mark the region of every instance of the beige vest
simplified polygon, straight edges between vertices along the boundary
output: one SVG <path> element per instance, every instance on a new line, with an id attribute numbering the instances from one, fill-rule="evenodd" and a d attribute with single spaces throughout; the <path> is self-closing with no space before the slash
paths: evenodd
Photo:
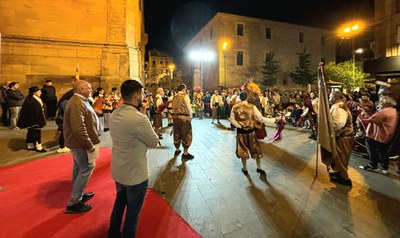
<path id="1" fill-rule="evenodd" d="M 178 93 L 178 94 L 174 96 L 172 106 L 173 115 L 176 116 L 182 115 L 186 116 L 190 116 L 189 111 L 189 109 L 188 109 L 185 101 L 184 98 L 186 94 L 182 93 Z"/>
<path id="2" fill-rule="evenodd" d="M 235 104 L 235 105 L 232 109 L 234 113 L 234 117 L 237 122 L 241 125 L 243 130 L 249 130 L 254 129 L 256 120 L 255 121 L 254 114 L 254 105 L 246 102 L 240 102 L 242 103 Z"/>

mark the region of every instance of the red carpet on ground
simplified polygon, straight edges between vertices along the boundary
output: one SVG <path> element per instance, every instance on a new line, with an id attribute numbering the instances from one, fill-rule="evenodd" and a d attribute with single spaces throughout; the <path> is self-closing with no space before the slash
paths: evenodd
<path id="1" fill-rule="evenodd" d="M 89 203 L 93 205 L 93 209 L 86 214 L 70 215 L 64 214 L 65 207 L 70 195 L 71 187 L 72 155 L 68 154 L 51 157 L 17 165 L 0 168 L 0 186 L 4 190 L 0 190 L 0 237 L 24 237 L 28 238 L 35 237 L 106 237 L 108 229 L 110 216 L 115 196 L 115 186 L 110 174 L 110 166 L 111 152 L 110 148 L 101 148 L 100 157 L 96 162 L 96 167 L 85 191 L 92 191 L 97 194 Z M 147 237 L 151 238 L 160 237 L 202 237 L 185 221 L 154 191 L 148 190 L 138 225 L 137 237 Z"/>

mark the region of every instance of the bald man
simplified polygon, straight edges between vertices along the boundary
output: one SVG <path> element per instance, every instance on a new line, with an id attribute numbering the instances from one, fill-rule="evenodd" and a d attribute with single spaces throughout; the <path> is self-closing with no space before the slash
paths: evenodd
<path id="1" fill-rule="evenodd" d="M 93 207 L 89 204 L 85 203 L 93 197 L 95 193 L 84 193 L 84 190 L 95 166 L 94 158 L 97 152 L 96 145 L 100 144 L 99 135 L 99 124 L 97 116 L 88 100 L 89 95 L 93 92 L 91 85 L 87 81 L 79 80 L 73 85 L 74 94 L 68 102 L 64 114 L 63 132 L 64 132 L 65 145 L 70 148 L 73 156 L 72 187 L 72 191 L 70 199 L 68 202 L 65 213 L 70 214 L 83 213 L 88 211 Z"/>

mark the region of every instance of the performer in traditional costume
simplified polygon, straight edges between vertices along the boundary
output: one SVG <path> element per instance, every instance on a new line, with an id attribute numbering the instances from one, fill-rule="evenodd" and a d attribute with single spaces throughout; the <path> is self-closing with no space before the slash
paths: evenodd
<path id="1" fill-rule="evenodd" d="M 354 133 L 352 120 L 352 116 L 350 111 L 344 103 L 344 97 L 342 92 L 336 91 L 330 95 L 330 103 L 332 104 L 330 112 L 331 112 L 333 128 L 335 133 L 336 141 L 336 147 L 337 151 L 336 156 L 323 157 L 323 163 L 334 170 L 334 172 L 329 172 L 331 182 L 334 182 L 349 186 L 352 186 L 352 182 L 348 175 L 348 166 L 354 140 Z"/>
<path id="2" fill-rule="evenodd" d="M 174 155 L 175 157 L 179 155 L 181 151 L 179 146 L 182 144 L 184 150 L 183 152 L 182 159 L 189 160 L 193 159 L 195 157 L 189 153 L 188 150 L 192 142 L 192 127 L 191 123 L 192 111 L 190 103 L 190 99 L 186 92 L 186 84 L 182 84 L 178 86 L 178 93 L 174 97 L 172 105 L 173 125 L 173 131 L 174 145 L 176 149 Z"/>
<path id="3" fill-rule="evenodd" d="M 159 139 L 163 139 L 161 132 L 163 115 L 163 111 L 165 108 L 165 106 L 163 110 L 161 110 L 164 102 L 162 98 L 164 96 L 164 92 L 163 88 L 159 88 L 158 87 L 156 96 L 154 98 L 154 106 L 153 125 L 155 131 L 159 137 Z"/>
<path id="4" fill-rule="evenodd" d="M 218 90 L 215 90 L 214 93 L 211 98 L 212 117 L 212 123 L 214 123 L 214 120 L 217 119 L 217 123 L 220 124 L 220 107 L 224 106 L 223 105 L 222 97 L 219 94 Z"/>
<path id="5" fill-rule="evenodd" d="M 240 95 L 240 90 L 238 88 L 234 88 L 236 89 L 233 89 L 233 94 L 230 100 L 230 107 L 231 111 L 233 107 L 236 103 L 240 102 L 239 93 Z M 228 129 L 233 130 L 234 130 L 234 127 L 232 123 L 230 123 L 230 128 Z"/>
<path id="6" fill-rule="evenodd" d="M 258 85 L 251 81 L 250 81 L 245 84 L 245 91 L 247 92 L 248 96 L 248 97 L 247 101 L 252 104 L 256 106 L 259 111 L 263 110 L 262 109 L 261 103 L 259 95 L 261 91 Z M 266 129 L 265 128 L 265 124 L 261 122 L 255 122 L 255 127 L 257 139 L 264 139 L 267 135 Z"/>
<path id="7" fill-rule="evenodd" d="M 281 133 L 283 130 L 286 123 L 286 121 L 284 113 L 281 113 L 281 115 L 275 119 L 275 123 L 277 124 L 277 127 L 275 132 L 272 137 L 267 141 L 271 143 L 273 142 L 281 139 Z"/>
<path id="8" fill-rule="evenodd" d="M 193 97 L 193 103 L 195 104 L 196 108 L 196 117 L 199 117 L 199 119 L 202 119 L 203 117 L 204 104 L 203 99 L 204 94 L 203 96 L 202 88 L 199 86 L 198 85 L 195 89 Z"/>
<path id="9" fill-rule="evenodd" d="M 242 171 L 246 176 L 248 175 L 247 164 L 247 159 L 252 158 L 256 160 L 257 166 L 256 171 L 261 174 L 265 174 L 265 171 L 261 169 L 261 163 L 260 158 L 262 158 L 263 154 L 255 133 L 255 126 L 256 122 L 267 123 L 267 118 L 263 117 L 260 111 L 252 104 L 247 102 L 248 96 L 247 92 L 242 92 L 240 95 L 241 102 L 235 104 L 231 110 L 230 119 L 231 123 L 237 128 L 236 147 L 236 156 L 241 159 L 243 167 L 242 166 Z"/>
<path id="10" fill-rule="evenodd" d="M 20 129 L 27 128 L 27 132 L 26 141 L 28 150 L 36 150 L 36 152 L 47 152 L 47 150 L 42 147 L 41 140 L 41 129 L 46 125 L 46 121 L 44 113 L 43 103 L 40 97 L 41 95 L 41 91 L 38 86 L 34 86 L 29 88 L 29 93 L 27 97 L 23 103 L 17 125 Z"/>

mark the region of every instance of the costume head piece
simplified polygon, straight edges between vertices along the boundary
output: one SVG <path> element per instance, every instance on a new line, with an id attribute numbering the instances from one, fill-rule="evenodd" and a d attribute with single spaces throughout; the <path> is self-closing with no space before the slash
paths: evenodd
<path id="1" fill-rule="evenodd" d="M 261 90 L 258 85 L 251 80 L 247 81 L 245 85 L 245 89 L 255 94 L 259 94 L 261 91 Z"/>

